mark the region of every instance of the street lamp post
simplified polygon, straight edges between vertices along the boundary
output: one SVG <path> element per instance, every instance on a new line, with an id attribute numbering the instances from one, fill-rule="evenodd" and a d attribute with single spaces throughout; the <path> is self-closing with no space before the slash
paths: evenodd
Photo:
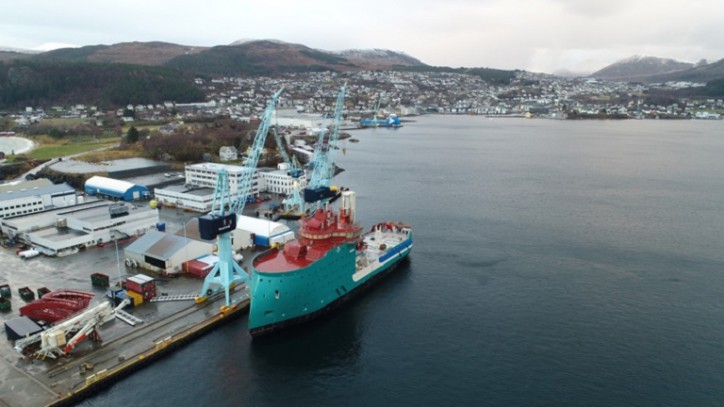
<path id="1" fill-rule="evenodd" d="M 114 240 L 115 250 L 117 263 L 118 277 L 119 283 L 121 280 L 121 271 L 119 254 L 118 247 L 118 242 L 116 238 L 116 231 L 111 231 L 111 239 Z"/>

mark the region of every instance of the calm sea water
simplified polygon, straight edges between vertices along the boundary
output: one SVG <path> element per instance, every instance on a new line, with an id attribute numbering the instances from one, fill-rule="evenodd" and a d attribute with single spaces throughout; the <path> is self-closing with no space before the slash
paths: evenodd
<path id="1" fill-rule="evenodd" d="M 416 243 L 409 261 L 366 295 L 332 315 L 298 330 L 253 343 L 246 331 L 246 317 L 209 334 L 85 402 L 85 406 L 148 405 L 512 405 L 661 406 L 724 405 L 724 122 L 680 121 L 589 121 L 583 122 L 427 116 L 398 130 L 377 129 L 353 132 L 359 143 L 346 142 L 346 154 L 338 154 L 338 163 L 346 169 L 337 181 L 357 191 L 360 221 L 367 226 L 381 219 L 403 220 L 414 226 Z"/>

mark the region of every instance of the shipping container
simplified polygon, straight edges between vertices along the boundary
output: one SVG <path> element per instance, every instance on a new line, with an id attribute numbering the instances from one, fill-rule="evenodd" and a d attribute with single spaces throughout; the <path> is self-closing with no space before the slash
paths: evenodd
<path id="1" fill-rule="evenodd" d="M 3 284 L 1 285 L 0 286 L 0 297 L 7 298 L 11 297 L 12 295 L 11 289 L 9 285 L 10 284 Z"/>
<path id="2" fill-rule="evenodd" d="M 101 273 L 94 273 L 92 274 L 91 275 L 91 281 L 93 286 L 104 287 L 109 287 L 109 276 L 105 274 Z"/>
<path id="3" fill-rule="evenodd" d="M 129 291 L 132 291 L 142 295 L 145 300 L 149 300 L 152 298 L 156 297 L 156 286 L 155 282 L 153 278 L 142 274 L 137 274 L 137 275 L 130 277 L 125 280 L 126 289 Z"/>
<path id="4" fill-rule="evenodd" d="M 208 274 L 213 268 L 215 264 L 210 264 L 196 260 L 192 260 L 184 263 L 184 271 L 189 274 L 195 277 L 201 278 L 205 278 Z"/>
<path id="5" fill-rule="evenodd" d="M 12 309 L 11 308 L 11 300 L 8 299 L 4 297 L 0 297 L 0 311 L 4 311 Z"/>
<path id="6" fill-rule="evenodd" d="M 29 318 L 24 316 L 23 316 L 4 322 L 7 339 L 13 341 L 41 332 L 43 328 Z"/>
<path id="7" fill-rule="evenodd" d="M 127 291 L 126 293 L 132 300 L 133 306 L 136 307 L 142 304 L 143 302 L 143 295 L 132 291 Z"/>
<path id="8" fill-rule="evenodd" d="M 17 290 L 21 298 L 25 301 L 31 301 L 35 299 L 35 293 L 28 287 L 23 287 Z"/>

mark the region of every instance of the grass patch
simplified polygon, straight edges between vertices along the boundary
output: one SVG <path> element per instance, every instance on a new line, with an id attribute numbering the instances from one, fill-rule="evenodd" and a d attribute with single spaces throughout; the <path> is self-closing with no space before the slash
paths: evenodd
<path id="1" fill-rule="evenodd" d="M 122 159 L 142 157 L 143 153 L 142 149 L 133 149 L 121 150 L 115 149 L 91 152 L 74 158 L 77 160 L 92 163 Z"/>
<path id="2" fill-rule="evenodd" d="M 95 150 L 103 148 L 115 147 L 120 141 L 120 137 L 104 137 L 98 138 L 91 136 L 73 136 L 56 139 L 46 135 L 40 135 L 36 136 L 25 136 L 34 141 L 39 146 L 25 154 L 30 158 L 42 160 L 66 156 Z"/>
<path id="3" fill-rule="evenodd" d="M 44 145 L 38 147 L 27 154 L 30 157 L 36 159 L 50 159 L 58 157 L 64 157 L 70 155 L 86 152 L 102 148 L 115 146 L 118 142 L 104 142 L 102 143 L 72 144 Z"/>

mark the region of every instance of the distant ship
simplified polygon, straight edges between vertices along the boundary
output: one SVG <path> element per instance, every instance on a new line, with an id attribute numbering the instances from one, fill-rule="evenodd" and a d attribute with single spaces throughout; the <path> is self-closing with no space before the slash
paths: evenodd
<path id="1" fill-rule="evenodd" d="M 338 215 L 327 206 L 316 211 L 312 216 L 300 219 L 299 239 L 286 243 L 282 248 L 272 249 L 257 256 L 252 263 L 251 303 L 249 317 L 249 331 L 253 337 L 310 320 L 335 308 L 356 295 L 396 267 L 401 260 L 407 257 L 413 246 L 412 227 L 398 222 L 384 222 L 376 225 L 366 234 L 362 234 L 362 227 L 355 222 L 355 194 L 351 191 L 344 191 Z"/>
<path id="2" fill-rule="evenodd" d="M 359 127 L 363 128 L 376 127 L 382 127 L 395 128 L 402 127 L 399 117 L 395 114 L 390 114 L 386 119 L 382 120 L 378 119 L 375 117 L 371 119 L 362 119 L 359 123 Z"/>

